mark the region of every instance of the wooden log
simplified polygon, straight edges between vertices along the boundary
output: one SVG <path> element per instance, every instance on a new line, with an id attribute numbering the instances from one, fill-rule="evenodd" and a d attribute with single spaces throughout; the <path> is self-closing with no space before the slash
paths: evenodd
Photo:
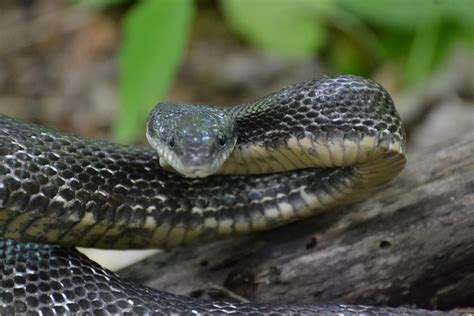
<path id="1" fill-rule="evenodd" d="M 261 234 L 235 240 L 222 241 L 196 248 L 178 249 L 157 255 L 119 272 L 124 276 L 159 289 L 186 295 L 218 298 L 241 297 L 253 302 L 306 303 L 336 303 L 384 306 L 406 306 L 447 310 L 458 307 L 474 306 L 474 133 L 470 133 L 453 142 L 436 146 L 427 151 L 410 156 L 407 167 L 398 178 L 361 203 L 332 210 L 311 219 Z"/>

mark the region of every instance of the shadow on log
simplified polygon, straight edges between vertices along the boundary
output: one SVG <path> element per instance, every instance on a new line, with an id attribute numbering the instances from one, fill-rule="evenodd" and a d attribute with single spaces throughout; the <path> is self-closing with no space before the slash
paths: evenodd
<path id="1" fill-rule="evenodd" d="M 474 305 L 474 133 L 470 133 L 459 140 L 443 146 L 439 145 L 428 151 L 409 156 L 408 165 L 399 177 L 364 202 L 332 210 L 308 220 L 250 237 L 218 242 L 197 248 L 180 249 L 160 254 L 120 271 L 123 276 L 159 289 L 186 295 L 224 299 L 239 297 L 255 302 L 302 303 L 335 303 L 386 306 L 406 306 L 446 310 Z"/>

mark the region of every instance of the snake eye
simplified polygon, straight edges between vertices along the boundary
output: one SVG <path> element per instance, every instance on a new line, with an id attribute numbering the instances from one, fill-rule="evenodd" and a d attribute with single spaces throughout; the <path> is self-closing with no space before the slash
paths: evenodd
<path id="1" fill-rule="evenodd" d="M 173 149 L 175 145 L 175 142 L 174 137 L 171 137 L 168 142 L 168 145 L 170 149 Z"/>
<path id="2" fill-rule="evenodd" d="M 224 135 L 220 135 L 218 138 L 218 142 L 221 147 L 224 147 L 226 144 L 226 136 Z"/>

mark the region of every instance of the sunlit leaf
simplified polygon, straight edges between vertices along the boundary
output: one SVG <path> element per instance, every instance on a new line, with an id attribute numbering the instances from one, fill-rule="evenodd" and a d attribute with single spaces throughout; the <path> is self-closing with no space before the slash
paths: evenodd
<path id="1" fill-rule="evenodd" d="M 193 13 L 193 2 L 189 0 L 154 0 L 152 1 L 141 1 L 128 13 L 123 26 L 124 36 L 119 58 L 120 68 L 120 81 L 119 98 L 120 102 L 119 115 L 115 128 L 116 137 L 122 141 L 131 141 L 140 133 L 144 133 L 144 127 L 148 111 L 159 101 L 163 99 L 173 79 L 182 56 L 187 40 Z"/>
<path id="2" fill-rule="evenodd" d="M 467 28 L 474 37 L 474 1 L 470 0 L 452 0 L 446 1 L 446 15 L 454 22 L 458 23 L 462 25 Z"/>
<path id="3" fill-rule="evenodd" d="M 460 28 L 453 31 L 456 33 L 456 37 L 462 40 L 468 44 L 474 50 L 474 1 L 470 0 L 452 0 L 447 3 L 447 14 L 450 19 L 450 23 L 456 23 Z"/>
<path id="4" fill-rule="evenodd" d="M 221 0 L 220 4 L 229 24 L 247 40 L 257 46 L 276 53 L 287 56 L 303 56 L 312 54 L 320 48 L 324 44 L 326 37 L 326 33 L 324 17 L 324 12 L 328 10 L 333 2 L 320 0 L 316 1 L 310 0 Z"/>
<path id="5" fill-rule="evenodd" d="M 411 49 L 409 53 L 405 69 L 405 85 L 409 86 L 413 86 L 424 81 L 426 79 L 433 68 L 435 59 L 435 53 L 439 38 L 438 33 L 439 23 L 431 23 L 429 24 L 420 24 L 414 37 Z"/>
<path id="6" fill-rule="evenodd" d="M 86 6 L 88 7 L 100 9 L 120 5 L 130 1 L 131 0 L 71 0 L 71 2 L 76 3 L 80 5 Z"/>
<path id="7" fill-rule="evenodd" d="M 339 3 L 361 17 L 374 24 L 399 30 L 414 31 L 419 24 L 430 24 L 436 16 L 444 9 L 444 5 L 443 1 L 413 0 L 339 0 Z"/>

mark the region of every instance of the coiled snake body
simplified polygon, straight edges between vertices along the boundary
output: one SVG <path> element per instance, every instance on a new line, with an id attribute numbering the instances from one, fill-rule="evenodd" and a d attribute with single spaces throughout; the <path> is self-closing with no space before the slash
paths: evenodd
<path id="1" fill-rule="evenodd" d="M 223 135 L 217 130 L 217 143 L 209 137 L 209 147 L 230 144 L 235 146 L 214 170 L 221 174 L 209 176 L 199 168 L 188 171 L 201 178 L 185 177 L 161 168 L 167 163 L 152 149 L 120 145 L 68 135 L 0 115 L 0 238 L 0 314 L 29 313 L 43 315 L 86 312 L 105 313 L 195 312 L 286 313 L 290 312 L 311 313 L 328 311 L 339 312 L 406 312 L 403 308 L 371 308 L 355 306 L 293 305 L 258 305 L 203 301 L 179 296 L 136 285 L 98 266 L 68 246 L 123 248 L 169 247 L 268 229 L 301 219 L 333 206 L 363 198 L 369 192 L 397 175 L 405 165 L 405 133 L 389 94 L 375 82 L 352 76 L 341 76 L 308 81 L 288 87 L 255 102 L 222 110 L 233 118 L 231 134 L 237 129 L 236 135 Z M 148 136 L 157 146 L 159 128 L 148 125 Z M 165 136 L 168 146 L 177 150 L 179 140 Z"/>

